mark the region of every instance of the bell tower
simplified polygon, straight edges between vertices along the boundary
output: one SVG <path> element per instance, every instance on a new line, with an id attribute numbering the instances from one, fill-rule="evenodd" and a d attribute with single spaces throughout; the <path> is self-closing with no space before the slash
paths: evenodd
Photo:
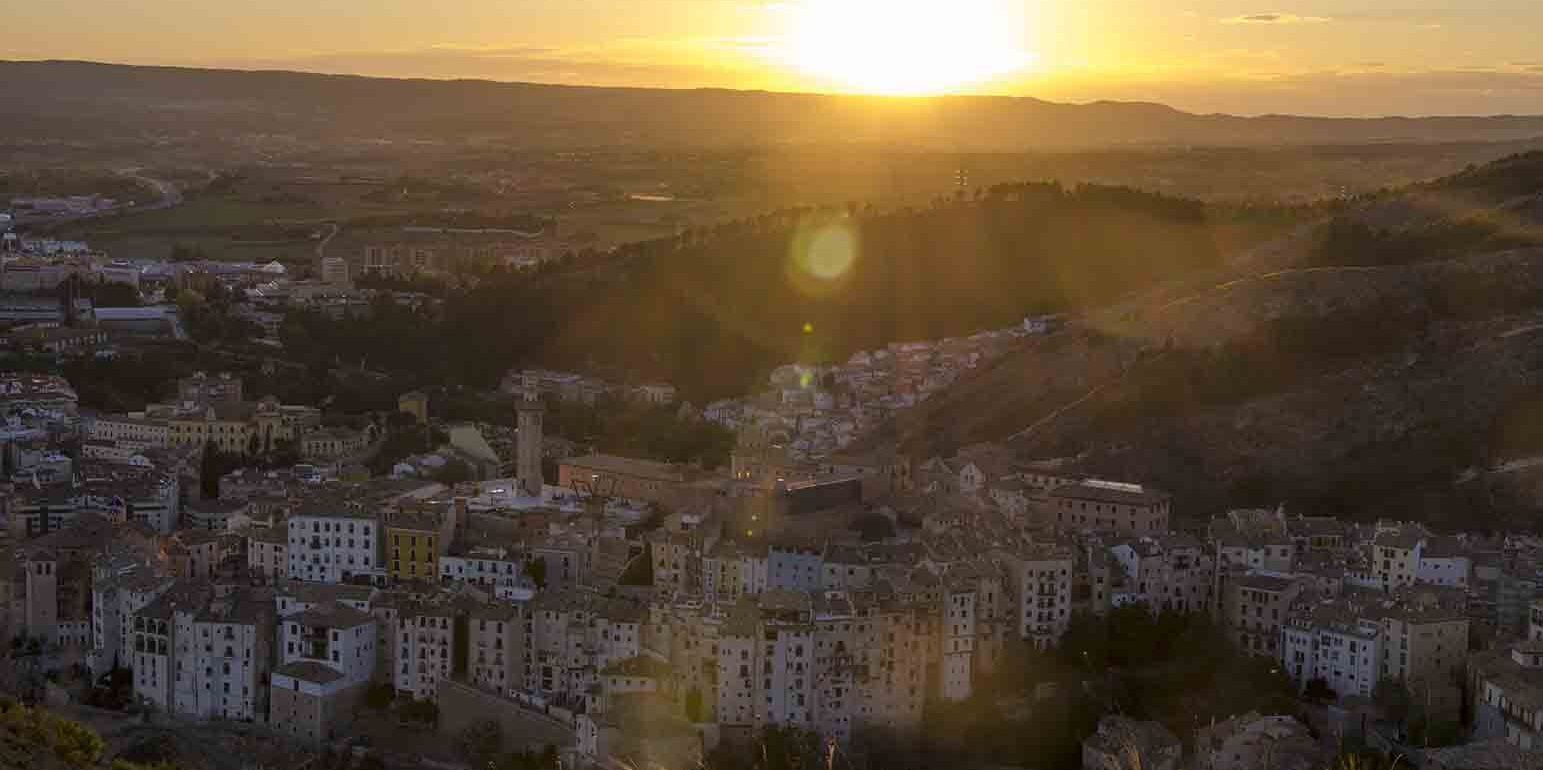
<path id="1" fill-rule="evenodd" d="M 517 432 L 516 478 L 521 495 L 536 497 L 540 496 L 543 484 L 542 470 L 544 406 L 534 391 L 527 390 L 522 398 L 516 402 Z"/>

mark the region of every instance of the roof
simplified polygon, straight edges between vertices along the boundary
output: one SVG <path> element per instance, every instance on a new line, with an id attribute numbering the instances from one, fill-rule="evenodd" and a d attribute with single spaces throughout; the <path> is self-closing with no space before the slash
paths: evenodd
<path id="1" fill-rule="evenodd" d="M 1171 496 L 1162 491 L 1140 485 L 1096 480 L 1088 480 L 1055 487 L 1049 494 L 1053 497 L 1126 505 L 1135 505 L 1148 506 L 1167 502 Z"/>
<path id="2" fill-rule="evenodd" d="M 1281 592 L 1287 590 L 1296 582 L 1292 579 L 1280 576 L 1261 574 L 1249 574 L 1238 579 L 1237 584 L 1242 588 L 1272 592 Z"/>
<path id="3" fill-rule="evenodd" d="M 601 454 L 592 454 L 577 458 L 571 458 L 561 461 L 562 465 L 594 471 L 655 480 L 675 482 L 683 482 L 686 476 L 673 464 Z"/>
<path id="4" fill-rule="evenodd" d="M 385 526 L 387 530 L 396 529 L 429 532 L 439 532 L 440 522 L 431 515 L 425 513 L 411 512 L 401 512 L 388 517 Z"/>
<path id="5" fill-rule="evenodd" d="M 1411 528 L 1403 528 L 1393 531 L 1387 531 L 1377 534 L 1373 542 L 1376 547 L 1390 547 L 1405 550 L 1413 549 L 1425 536 L 1424 532 Z"/>
<path id="6" fill-rule="evenodd" d="M 343 678 L 342 674 L 320 663 L 312 661 L 297 661 L 282 665 L 274 670 L 274 675 L 281 675 L 304 681 L 325 684 L 337 681 Z"/>
<path id="7" fill-rule="evenodd" d="M 329 604 L 320 605 L 285 618 L 287 622 L 299 623 L 306 626 L 333 628 L 353 628 L 373 621 L 372 616 L 348 606 L 334 602 Z"/>

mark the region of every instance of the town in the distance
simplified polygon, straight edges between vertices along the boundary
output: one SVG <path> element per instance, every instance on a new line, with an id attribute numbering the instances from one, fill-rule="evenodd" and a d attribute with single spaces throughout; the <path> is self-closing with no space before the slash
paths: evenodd
<path id="1" fill-rule="evenodd" d="M 340 415 L 327 403 L 287 403 L 227 371 L 194 371 L 142 408 L 117 412 L 85 406 L 76 391 L 106 383 L 17 371 L 0 376 L 5 478 L 1 632 L 6 640 L 5 687 L 111 734 L 160 730 L 195 736 L 210 754 L 246 752 L 248 767 L 296 767 L 316 750 L 392 766 L 673 768 L 733 764 L 732 747 L 759 744 L 825 766 L 905 767 L 950 742 L 935 731 L 963 730 L 974 740 L 1040 741 L 1089 768 L 1323 768 L 1346 743 L 1423 756 L 1421 767 L 1475 767 L 1474 758 L 1537 750 L 1543 709 L 1543 538 L 1530 531 L 1441 531 L 1410 521 L 1351 522 L 1281 506 L 1197 517 L 1139 478 L 1094 478 L 1070 470 L 1065 458 L 1021 456 L 1002 443 L 969 444 L 946 456 L 920 456 L 870 434 L 882 423 L 1013 348 L 1062 333 L 1067 320 L 1049 315 L 973 336 L 889 345 L 832 365 L 777 367 L 759 394 L 691 406 L 666 382 L 613 383 L 594 376 L 536 369 L 509 370 L 483 419 L 448 420 L 426 392 L 399 393 L 396 411 Z M 280 264 L 117 263 L 83 245 L 6 234 L 4 340 L 12 358 L 68 363 L 80 372 L 130 351 L 186 339 L 190 322 L 167 294 L 222 294 L 262 348 L 280 349 L 275 332 L 287 312 L 366 313 L 376 304 L 432 301 L 410 291 L 356 287 L 350 276 L 392 268 L 380 247 L 320 261 L 316 278 L 291 279 Z M 592 435 L 554 430 L 574 412 L 639 411 L 728 439 L 726 463 L 670 462 L 596 451 Z M 145 301 L 129 307 L 92 306 L 108 283 Z M 1140 701 L 1165 699 L 1169 720 L 1142 719 Z M 1184 666 L 1212 666 L 1205 682 Z"/>

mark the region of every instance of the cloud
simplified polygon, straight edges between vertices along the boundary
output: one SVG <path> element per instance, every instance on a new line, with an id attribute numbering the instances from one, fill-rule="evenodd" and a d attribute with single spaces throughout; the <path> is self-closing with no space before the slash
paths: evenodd
<path id="1" fill-rule="evenodd" d="M 1324 23 L 1330 21 L 1329 17 L 1315 16 L 1304 16 L 1295 14 L 1271 12 L 1245 15 L 1228 18 L 1222 20 L 1224 24 L 1253 24 L 1264 25 L 1268 24 L 1279 25 Z"/>

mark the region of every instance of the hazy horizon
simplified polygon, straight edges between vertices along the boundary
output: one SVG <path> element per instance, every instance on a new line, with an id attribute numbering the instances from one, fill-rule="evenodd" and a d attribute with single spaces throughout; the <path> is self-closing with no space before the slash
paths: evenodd
<path id="1" fill-rule="evenodd" d="M 30 32 L 0 41 L 0 59 L 66 59 L 130 64 L 280 70 L 400 78 L 467 79 L 576 85 L 918 95 L 967 94 L 1033 97 L 1055 102 L 1152 101 L 1194 113 L 1283 114 L 1341 117 L 1537 114 L 1543 99 L 1543 65 L 1532 33 L 1543 24 L 1543 5 L 1515 0 L 1408 0 L 1395 9 L 1375 0 L 1302 0 L 1261 5 L 1233 0 L 1191 0 L 1182 3 L 1049 0 L 958 0 L 944 5 L 933 0 L 651 0 L 647 3 L 461 0 L 438 7 L 431 16 L 403 0 L 317 4 L 278 0 L 261 8 L 215 7 L 176 0 L 145 0 L 130 7 L 107 0 L 85 0 L 67 7 L 36 3 L 10 12 L 10 28 Z"/>

